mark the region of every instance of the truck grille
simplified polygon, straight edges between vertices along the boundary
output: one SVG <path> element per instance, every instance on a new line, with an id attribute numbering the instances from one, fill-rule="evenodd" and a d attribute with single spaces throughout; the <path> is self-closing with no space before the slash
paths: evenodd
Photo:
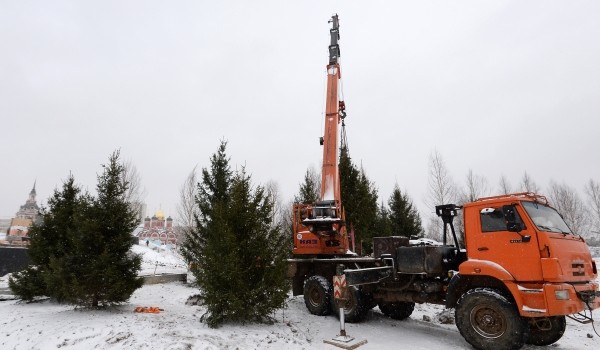
<path id="1" fill-rule="evenodd" d="M 583 261 L 574 261 L 572 264 L 573 272 L 573 276 L 579 277 L 584 276 L 585 276 L 585 272 L 584 265 Z"/>

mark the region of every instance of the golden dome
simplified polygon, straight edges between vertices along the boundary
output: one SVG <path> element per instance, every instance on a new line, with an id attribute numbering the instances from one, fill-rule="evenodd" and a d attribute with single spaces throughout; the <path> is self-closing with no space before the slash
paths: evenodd
<path id="1" fill-rule="evenodd" d="M 159 209 L 155 212 L 154 216 L 160 220 L 164 220 L 165 216 L 163 211 Z"/>

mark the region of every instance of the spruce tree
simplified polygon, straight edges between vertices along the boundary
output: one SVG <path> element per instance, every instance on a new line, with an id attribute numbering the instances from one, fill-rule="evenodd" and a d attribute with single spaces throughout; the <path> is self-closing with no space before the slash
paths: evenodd
<path id="1" fill-rule="evenodd" d="M 129 253 L 130 249 L 133 244 L 131 234 L 137 225 L 137 214 L 130 203 L 125 199 L 129 184 L 123 177 L 124 165 L 119 161 L 120 151 L 115 151 L 109 158 L 108 164 L 103 165 L 103 171 L 98 177 L 97 196 L 88 210 L 87 220 L 79 227 L 80 232 L 74 239 L 75 247 L 74 254 L 69 257 L 69 264 L 75 264 L 74 270 L 77 277 L 71 286 L 73 292 L 69 297 L 72 302 L 85 306 L 95 308 L 126 302 L 135 290 L 142 286 L 143 280 L 137 275 L 141 265 L 141 257 Z"/>
<path id="2" fill-rule="evenodd" d="M 396 183 L 388 202 L 390 210 L 391 232 L 395 235 L 409 237 L 423 237 L 423 230 L 420 216 L 407 193 L 402 193 L 402 192 Z"/>
<path id="3" fill-rule="evenodd" d="M 359 169 L 352 161 L 346 148 L 342 147 L 340 154 L 339 169 L 340 175 L 341 197 L 342 204 L 345 212 L 346 223 L 348 230 L 354 228 L 356 241 L 362 248 L 362 253 L 370 253 L 372 250 L 372 239 L 375 233 L 375 225 L 378 206 L 377 205 L 378 197 L 377 190 L 374 185 L 367 177 L 364 169 Z"/>
<path id="4" fill-rule="evenodd" d="M 209 278 L 205 275 L 208 271 L 201 266 L 206 263 L 205 248 L 206 242 L 214 236 L 222 236 L 218 231 L 224 227 L 225 217 L 230 185 L 233 174 L 229 164 L 229 159 L 226 154 L 226 142 L 222 141 L 216 153 L 211 156 L 210 163 L 211 161 L 210 169 L 202 168 L 201 181 L 198 185 L 198 191 L 196 196 L 197 214 L 195 219 L 196 223 L 196 228 L 187 232 L 181 248 L 181 252 L 183 256 L 189 264 L 191 272 L 196 279 L 196 283 L 203 284 Z"/>
<path id="5" fill-rule="evenodd" d="M 70 175 L 68 179 L 64 182 L 61 190 L 56 189 L 53 194 L 48 200 L 48 207 L 42 209 L 40 215 L 41 221 L 34 223 L 29 232 L 30 242 L 28 253 L 33 264 L 21 272 L 13 274 L 13 277 L 9 280 L 9 284 L 14 293 L 22 299 L 30 301 L 35 297 L 44 295 L 52 297 L 60 301 L 65 299 L 65 289 L 61 281 L 60 272 L 56 263 L 73 250 L 72 236 L 77 230 L 78 224 L 81 220 L 81 212 L 90 205 L 89 196 L 82 194 L 80 188 L 75 185 L 74 177 Z"/>
<path id="6" fill-rule="evenodd" d="M 279 227 L 272 223 L 272 203 L 264 188 L 260 186 L 253 188 L 250 177 L 243 169 L 235 173 L 230 170 L 229 161 L 225 153 L 226 143 L 222 142 L 216 154 L 211 157 L 211 169 L 203 169 L 202 181 L 199 185 L 197 200 L 199 211 L 195 233 L 189 236 L 182 248 L 183 256 L 190 262 L 207 312 L 201 317 L 210 327 L 216 327 L 225 322 L 261 322 L 268 321 L 273 310 L 282 306 L 285 300 L 288 288 L 285 276 L 287 250 Z"/>
<path id="7" fill-rule="evenodd" d="M 133 292 L 142 285 L 143 280 L 137 276 L 141 263 L 140 257 L 129 253 L 132 244 L 131 233 L 137 225 L 137 215 L 126 199 L 126 192 L 129 184 L 123 175 L 124 167 L 119 161 L 119 152 L 117 151 L 110 156 L 108 164 L 103 166 L 104 170 L 98 177 L 97 198 L 93 198 L 81 191 L 75 184 L 72 176 L 64 183 L 62 191 L 56 191 L 49 201 L 49 207 L 42 215 L 41 224 L 32 227 L 30 253 L 34 266 L 17 275 L 10 283 L 16 294 L 27 300 L 42 294 L 59 300 L 83 306 L 96 308 L 126 302 Z"/>
<path id="8" fill-rule="evenodd" d="M 309 168 L 306 172 L 304 178 L 304 182 L 300 186 L 299 190 L 299 194 L 294 198 L 294 203 L 312 204 L 319 200 L 320 194 L 320 185 L 319 181 L 318 176 L 313 169 Z"/>
<path id="9" fill-rule="evenodd" d="M 392 230 L 390 216 L 390 212 L 382 201 L 378 208 L 374 226 L 374 237 L 384 237 L 393 235 Z"/>
<path id="10" fill-rule="evenodd" d="M 273 204 L 267 195 L 264 188 L 259 186 L 253 189 L 250 176 L 242 169 L 235 174 L 232 182 L 230 200 L 228 208 L 228 221 L 233 237 L 234 244 L 232 251 L 238 254 L 233 258 L 238 262 L 238 266 L 234 266 L 233 276 L 239 276 L 238 286 L 231 286 L 228 295 L 232 297 L 229 301 L 219 298 L 219 292 L 215 295 L 219 304 L 236 306 L 229 309 L 226 314 L 210 313 L 213 320 L 249 321 L 262 322 L 269 320 L 269 316 L 274 310 L 283 306 L 288 290 L 288 286 L 285 274 L 287 268 L 286 259 L 288 251 L 284 242 L 284 237 L 279 233 L 280 227 L 273 226 L 271 212 Z"/>

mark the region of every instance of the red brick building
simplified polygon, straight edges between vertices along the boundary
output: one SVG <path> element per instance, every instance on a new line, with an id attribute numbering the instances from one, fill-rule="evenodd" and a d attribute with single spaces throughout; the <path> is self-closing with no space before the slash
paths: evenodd
<path id="1" fill-rule="evenodd" d="M 173 229 L 173 220 L 170 216 L 165 219 L 164 213 L 159 209 L 151 218 L 147 216 L 144 220 L 144 225 L 142 230 L 138 234 L 140 242 L 149 241 L 156 242 L 160 241 L 161 245 L 171 245 L 176 246 L 178 241 Z"/>

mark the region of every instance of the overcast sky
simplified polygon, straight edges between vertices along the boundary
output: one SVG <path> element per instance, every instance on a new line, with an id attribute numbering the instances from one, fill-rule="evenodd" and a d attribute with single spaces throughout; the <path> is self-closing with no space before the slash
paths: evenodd
<path id="1" fill-rule="evenodd" d="M 179 188 L 195 165 L 206 168 L 221 139 L 226 139 L 233 167 L 244 165 L 257 185 L 275 180 L 285 201 L 296 193 L 308 166 L 320 167 L 321 151 L 318 140 L 322 133 L 330 15 L 339 13 L 343 89 L 348 113 L 347 132 L 351 155 L 378 187 L 380 198 L 387 200 L 395 183 L 407 191 L 425 215 L 429 155 L 437 148 L 456 183 L 462 184 L 469 169 L 487 179 L 495 194 L 502 173 L 516 187 L 525 171 L 544 189 L 551 180 L 568 183 L 583 194 L 583 184 L 591 178 L 600 181 L 600 1 L 145 1 L 0 1 L 0 218 L 11 218 L 27 198 L 35 179 L 40 204 L 72 173 L 79 184 L 93 192 L 97 175 L 113 150 L 120 149 L 124 160 L 131 160 L 140 173 L 149 215 L 158 209 L 175 217 Z"/>

